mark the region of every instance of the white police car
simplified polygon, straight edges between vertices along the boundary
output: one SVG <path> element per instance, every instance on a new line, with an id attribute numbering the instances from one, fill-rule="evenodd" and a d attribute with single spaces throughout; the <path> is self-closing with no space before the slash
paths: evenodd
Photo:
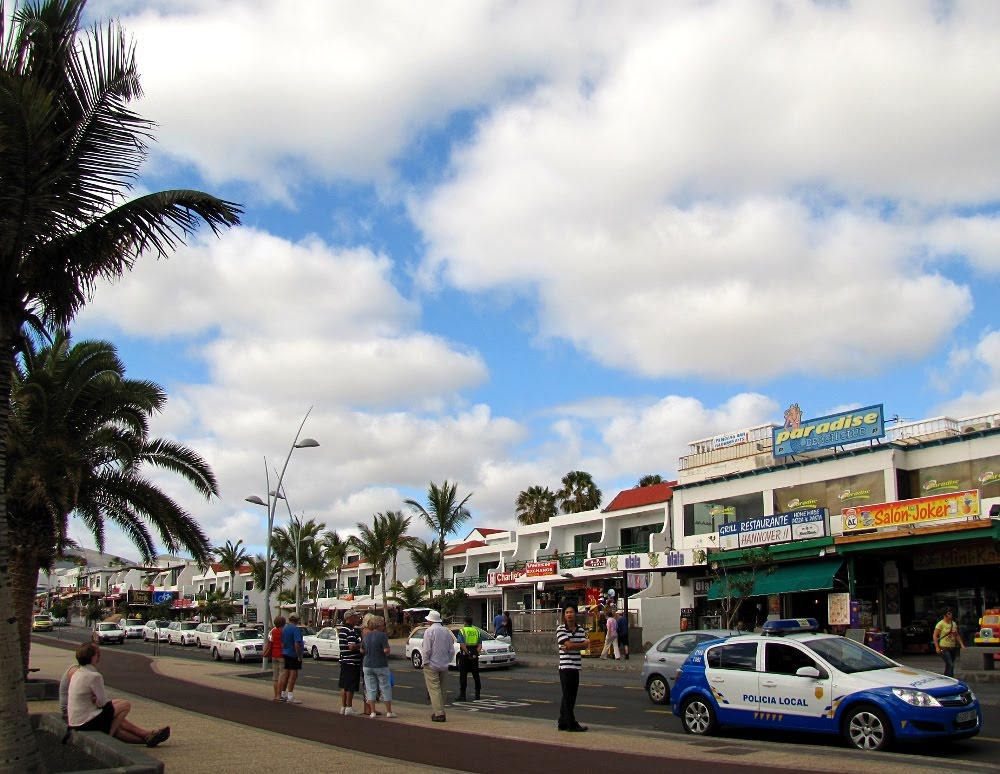
<path id="1" fill-rule="evenodd" d="M 847 745 L 866 750 L 881 750 L 895 742 L 969 738 L 979 733 L 982 721 L 979 703 L 967 685 L 955 679 L 901 665 L 856 642 L 840 636 L 819 633 L 816 619 L 789 619 L 766 622 L 762 634 L 743 635 L 699 645 L 680 668 L 671 697 L 673 713 L 680 717 L 686 733 L 709 736 L 720 726 L 808 731 L 842 735 Z"/>

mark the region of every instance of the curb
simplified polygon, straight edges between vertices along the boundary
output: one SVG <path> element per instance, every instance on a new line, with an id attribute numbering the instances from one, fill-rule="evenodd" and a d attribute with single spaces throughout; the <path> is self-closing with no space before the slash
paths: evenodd
<path id="1" fill-rule="evenodd" d="M 144 753 L 136 745 L 128 745 L 103 733 L 96 731 L 73 731 L 69 744 L 81 749 L 95 759 L 106 765 L 107 769 L 95 771 L 91 770 L 86 774 L 103 774 L 103 772 L 113 772 L 117 774 L 163 774 L 165 770 L 164 763 Z M 52 713 L 30 715 L 31 724 L 33 729 L 45 731 L 60 738 L 66 734 L 67 726 L 60 716 Z"/>

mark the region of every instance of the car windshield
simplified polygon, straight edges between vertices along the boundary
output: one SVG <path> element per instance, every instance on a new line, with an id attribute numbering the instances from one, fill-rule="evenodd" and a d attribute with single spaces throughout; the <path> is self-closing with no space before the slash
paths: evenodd
<path id="1" fill-rule="evenodd" d="M 222 632 L 227 628 L 228 624 L 222 623 L 213 623 L 211 626 L 211 630 L 214 632 Z"/>
<path id="2" fill-rule="evenodd" d="M 119 627 L 112 623 L 102 623 L 97 625 L 99 630 L 108 631 L 114 630 L 117 631 Z"/>
<path id="3" fill-rule="evenodd" d="M 867 648 L 855 642 L 844 637 L 828 637 L 804 642 L 806 645 L 840 671 L 849 674 L 891 668 L 897 666 L 894 662 Z"/>
<path id="4" fill-rule="evenodd" d="M 180 630 L 189 630 L 197 628 L 197 624 L 193 622 L 185 622 L 180 624 Z"/>
<path id="5" fill-rule="evenodd" d="M 130 626 L 143 626 L 142 620 L 138 619 L 126 619 L 123 625 Z"/>
<path id="6" fill-rule="evenodd" d="M 235 640 L 240 640 L 259 639 L 260 637 L 259 633 L 255 630 L 234 630 L 233 635 Z"/>
<path id="7" fill-rule="evenodd" d="M 45 615 L 36 615 L 34 618 L 35 621 L 42 622 L 46 622 L 51 620 L 49 616 Z"/>
<path id="8" fill-rule="evenodd" d="M 158 621 L 155 625 L 159 628 L 168 628 L 170 622 L 166 621 Z"/>

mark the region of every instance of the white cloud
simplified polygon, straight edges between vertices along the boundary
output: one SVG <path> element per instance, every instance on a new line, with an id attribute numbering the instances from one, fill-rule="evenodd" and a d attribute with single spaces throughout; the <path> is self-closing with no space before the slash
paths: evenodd
<path id="1" fill-rule="evenodd" d="M 1000 330 L 985 331 L 974 347 L 955 350 L 950 356 L 946 372 L 936 374 L 936 379 L 939 384 L 954 391 L 956 386 L 963 388 L 957 396 L 942 403 L 935 414 L 948 416 L 957 419 L 996 414 L 1000 405 L 1000 340 Z"/>

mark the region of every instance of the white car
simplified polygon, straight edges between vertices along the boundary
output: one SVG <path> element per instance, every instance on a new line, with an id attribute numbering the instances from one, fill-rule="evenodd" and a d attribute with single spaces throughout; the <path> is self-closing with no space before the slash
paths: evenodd
<path id="1" fill-rule="evenodd" d="M 516 663 L 516 654 L 508 641 L 499 639 L 485 630 L 479 629 L 480 644 L 479 655 L 479 669 L 496 667 L 501 668 L 506 668 Z M 429 627 L 424 624 L 414 629 L 405 644 L 405 656 L 412 663 L 413 667 L 418 669 L 422 667 L 422 655 L 420 650 L 424 634 Z M 453 624 L 448 627 L 456 637 L 456 641 L 451 666 L 457 668 L 458 664 L 457 660 L 460 649 L 461 633 L 461 625 Z"/>
<path id="2" fill-rule="evenodd" d="M 142 638 L 145 623 L 142 619 L 136 618 L 124 618 L 119 621 L 118 625 L 125 633 L 125 638 Z"/>
<path id="3" fill-rule="evenodd" d="M 171 623 L 167 630 L 167 642 L 170 644 L 178 644 L 182 646 L 196 644 L 196 639 L 195 635 L 198 624 L 192 621 L 180 621 Z"/>
<path id="4" fill-rule="evenodd" d="M 197 625 L 193 636 L 196 647 L 201 648 L 210 648 L 217 635 L 231 626 L 225 622 L 206 622 Z"/>
<path id="5" fill-rule="evenodd" d="M 238 663 L 248 660 L 258 660 L 263 658 L 263 639 L 261 633 L 255 628 L 238 628 L 229 629 L 222 633 L 213 641 L 211 653 L 214 660 L 232 659 Z"/>
<path id="6" fill-rule="evenodd" d="M 100 645 L 109 644 L 124 644 L 126 636 L 124 631 L 114 622 L 99 622 L 94 625 L 93 632 L 93 642 Z"/>
<path id="7" fill-rule="evenodd" d="M 304 653 L 310 655 L 314 660 L 328 659 L 339 660 L 340 651 L 338 631 L 336 627 L 326 627 L 313 634 L 304 636 Z"/>
<path id="8" fill-rule="evenodd" d="M 163 642 L 167 641 L 167 630 L 170 622 L 166 620 L 160 620 L 154 619 L 149 621 L 144 625 L 142 637 L 143 641 Z"/>

